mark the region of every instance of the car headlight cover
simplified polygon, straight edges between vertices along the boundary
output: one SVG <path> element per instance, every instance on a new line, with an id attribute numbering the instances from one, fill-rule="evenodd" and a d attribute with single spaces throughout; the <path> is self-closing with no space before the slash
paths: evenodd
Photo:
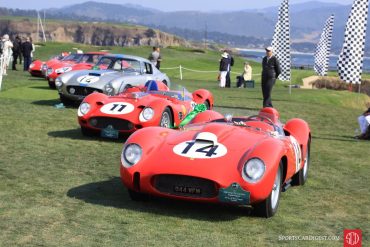
<path id="1" fill-rule="evenodd" d="M 31 69 L 35 66 L 34 62 L 33 64 L 32 62 L 29 67 Z"/>
<path id="2" fill-rule="evenodd" d="M 85 115 L 90 111 L 91 107 L 89 103 L 85 102 L 81 103 L 81 104 L 78 109 L 78 116 L 81 117 Z"/>
<path id="3" fill-rule="evenodd" d="M 49 75 L 53 73 L 53 69 L 51 68 L 47 68 L 47 75 Z"/>
<path id="4" fill-rule="evenodd" d="M 151 108 L 150 107 L 146 107 L 142 112 L 142 115 L 144 119 L 148 121 L 149 120 L 153 118 L 154 114 L 154 110 Z"/>
<path id="5" fill-rule="evenodd" d="M 142 148 L 137 144 L 129 144 L 125 146 L 122 153 L 122 164 L 127 168 L 128 168 L 134 165 L 139 162 L 142 156 Z"/>
<path id="6" fill-rule="evenodd" d="M 68 66 L 70 67 L 65 67 L 57 69 L 56 70 L 55 72 L 59 74 L 61 73 L 65 73 L 71 71 L 72 69 L 72 67 Z"/>
<path id="7" fill-rule="evenodd" d="M 63 84 L 62 80 L 58 77 L 57 77 L 55 81 L 56 88 L 57 87 L 61 87 Z"/>
<path id="8" fill-rule="evenodd" d="M 114 89 L 111 83 L 109 83 L 105 85 L 105 91 L 110 95 L 112 95 L 114 91 Z"/>
<path id="9" fill-rule="evenodd" d="M 242 175 L 243 179 L 247 181 L 247 182 L 254 183 L 258 182 L 261 179 L 265 172 L 266 168 L 264 162 L 258 158 L 252 158 L 246 162 L 243 168 Z"/>

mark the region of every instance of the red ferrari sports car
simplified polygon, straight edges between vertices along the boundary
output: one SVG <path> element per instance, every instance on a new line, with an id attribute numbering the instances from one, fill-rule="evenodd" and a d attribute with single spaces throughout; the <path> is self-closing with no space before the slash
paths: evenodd
<path id="1" fill-rule="evenodd" d="M 291 185 L 303 185 L 307 179 L 310 156 L 310 145 L 311 139 L 310 128 L 304 120 L 298 119 L 291 119 L 284 125 L 279 122 L 279 114 L 274 108 L 263 108 L 258 115 L 247 117 L 224 117 L 219 113 L 212 111 L 207 111 L 200 113 L 193 119 L 192 123 L 177 130 L 154 127 L 142 129 L 131 135 L 127 140 L 122 150 L 120 171 L 123 184 L 128 188 L 130 197 L 134 200 L 141 200 L 150 195 L 194 201 L 221 203 L 252 206 L 255 213 L 263 217 L 272 217 L 278 209 L 281 191 L 285 191 Z"/>
<path id="2" fill-rule="evenodd" d="M 45 75 L 46 70 L 48 66 L 52 66 L 54 64 L 60 61 L 64 58 L 70 54 L 66 52 L 62 52 L 61 54 L 52 57 L 47 61 L 45 62 L 40 60 L 36 60 L 31 63 L 29 68 L 29 72 L 32 76 L 39 77 L 44 77 Z"/>
<path id="3" fill-rule="evenodd" d="M 47 69 L 46 78 L 48 82 L 50 88 L 55 88 L 55 79 L 60 75 L 67 72 L 74 70 L 87 70 L 92 69 L 92 68 L 99 60 L 102 56 L 108 54 L 107 52 L 87 52 L 89 53 L 79 54 L 74 54 L 74 56 L 69 60 L 63 60 L 48 67 Z"/>
<path id="4" fill-rule="evenodd" d="M 90 135 L 99 133 L 104 137 L 118 138 L 119 133 L 131 133 L 139 129 L 150 126 L 156 126 L 169 127 L 178 126 L 188 113 L 193 110 L 196 104 L 204 103 L 208 109 L 212 109 L 214 101 L 212 94 L 208 91 L 204 89 L 197 90 L 192 93 L 187 92 L 185 88 L 177 91 L 170 91 L 168 87 L 162 82 L 156 81 L 148 81 L 145 86 L 137 86 L 126 89 L 122 94 L 115 96 L 110 96 L 100 93 L 94 93 L 87 96 L 80 105 L 78 112 L 78 119 L 83 135 Z"/>

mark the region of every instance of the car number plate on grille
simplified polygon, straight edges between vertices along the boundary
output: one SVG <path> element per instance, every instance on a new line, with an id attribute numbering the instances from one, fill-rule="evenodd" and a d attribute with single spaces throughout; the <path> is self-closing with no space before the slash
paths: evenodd
<path id="1" fill-rule="evenodd" d="M 250 202 L 250 192 L 246 191 L 243 189 L 241 187 L 238 183 L 232 183 L 229 187 L 220 189 L 219 192 L 219 200 L 222 202 L 239 204 L 240 205 L 248 205 Z"/>
<path id="2" fill-rule="evenodd" d="M 185 186 L 174 186 L 173 189 L 173 191 L 177 193 L 190 194 L 196 194 L 198 195 L 202 193 L 201 189 L 200 188 Z"/>

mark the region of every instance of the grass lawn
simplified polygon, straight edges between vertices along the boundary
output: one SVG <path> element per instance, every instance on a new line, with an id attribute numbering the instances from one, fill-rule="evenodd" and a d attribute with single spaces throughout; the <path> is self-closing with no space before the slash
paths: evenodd
<path id="1" fill-rule="evenodd" d="M 80 132 L 75 108 L 57 109 L 53 106 L 59 102 L 57 92 L 49 89 L 45 80 L 30 77 L 28 73 L 10 71 L 4 79 L 0 99 L 0 246 L 248 246 L 343 246 L 343 229 L 362 228 L 363 246 L 370 246 L 370 182 L 369 141 L 358 141 L 353 138 L 357 124 L 357 116 L 363 112 L 367 96 L 352 93 L 323 90 L 307 90 L 293 89 L 291 95 L 280 81 L 273 90 L 273 104 L 280 112 L 283 121 L 296 117 L 305 119 L 310 125 L 313 135 L 309 180 L 304 187 L 294 187 L 283 193 L 277 215 L 269 219 L 263 219 L 250 216 L 248 210 L 229 206 L 201 204 L 156 199 L 146 202 L 132 202 L 119 179 L 120 154 L 123 142 L 84 137 Z M 216 109 L 224 113 L 229 112 L 240 115 L 258 111 L 262 104 L 259 76 L 254 76 L 257 84 L 254 89 L 219 89 L 217 85 L 215 73 L 184 73 L 184 80 L 180 82 L 177 70 L 167 70 L 168 74 L 173 81 L 184 85 L 189 89 L 206 88 L 214 92 Z M 198 53 L 189 49 L 170 48 L 161 50 L 165 61 L 161 66 L 170 68 L 180 65 L 193 69 L 209 71 L 217 70 L 219 54 L 214 52 Z M 55 53 L 77 47 L 87 51 L 106 48 L 88 47 L 75 44 L 49 43 L 37 49 L 37 56 L 44 59 Z M 279 241 L 279 236 L 340 236 L 340 241 Z M 151 48 L 116 48 L 111 51 L 147 57 Z M 302 77 L 312 75 L 313 71 L 293 71 L 293 84 L 299 84 Z M 242 71 L 242 59 L 237 58 L 233 71 Z M 260 65 L 252 63 L 255 74 L 260 73 Z"/>

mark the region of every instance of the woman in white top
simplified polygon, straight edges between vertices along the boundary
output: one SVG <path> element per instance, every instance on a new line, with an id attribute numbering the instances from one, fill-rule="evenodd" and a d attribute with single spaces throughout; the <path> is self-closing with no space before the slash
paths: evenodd
<path id="1" fill-rule="evenodd" d="M 9 65 L 11 56 L 12 56 L 12 51 L 13 43 L 10 41 L 9 36 L 8 34 L 5 34 L 2 39 L 3 43 L 4 41 L 3 54 L 3 75 L 7 75 L 6 71 Z"/>

